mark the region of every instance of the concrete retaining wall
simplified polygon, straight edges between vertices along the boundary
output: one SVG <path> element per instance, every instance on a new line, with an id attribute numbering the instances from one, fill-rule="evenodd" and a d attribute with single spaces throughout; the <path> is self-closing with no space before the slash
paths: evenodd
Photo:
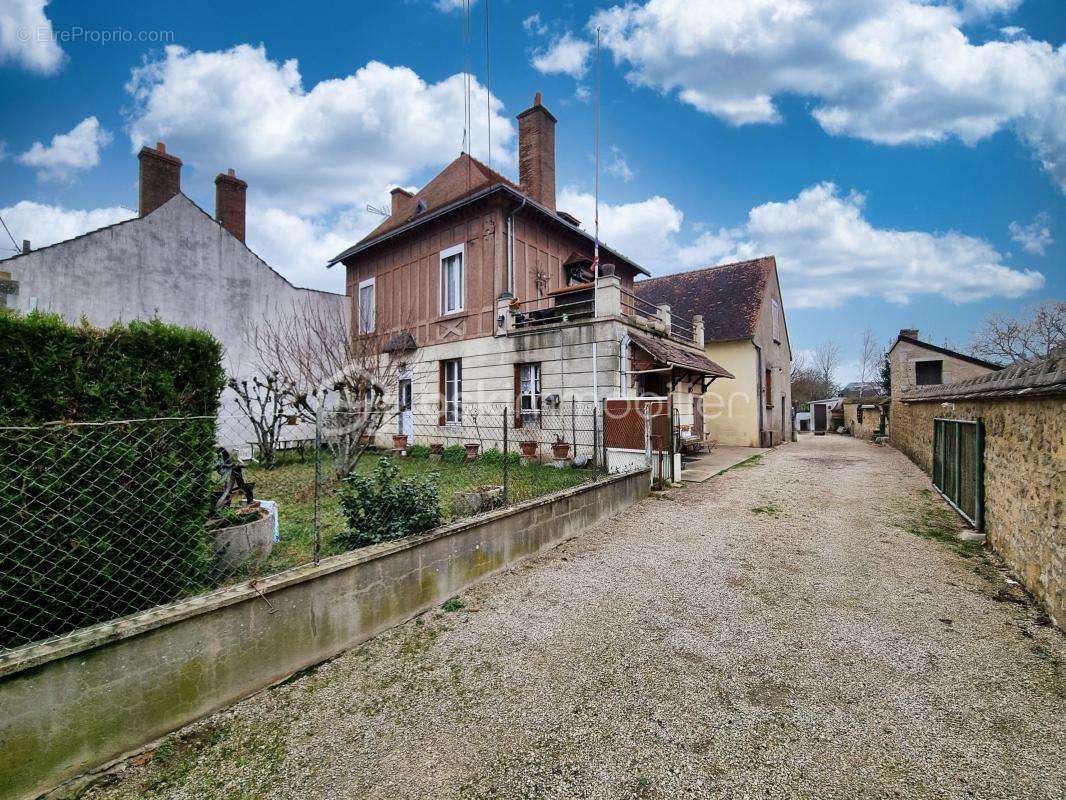
<path id="1" fill-rule="evenodd" d="M 1045 606 L 1059 627 L 1066 627 L 1066 469 L 1066 399 L 1061 396 L 952 402 L 946 409 L 939 400 L 919 402 L 893 401 L 890 414 L 890 442 L 914 461 L 923 471 L 932 474 L 933 418 L 942 417 L 983 421 L 985 428 L 985 466 L 984 473 L 985 527 L 990 543 L 1004 557 L 1026 586 Z"/>
<path id="2" fill-rule="evenodd" d="M 86 630 L 78 639 L 23 650 L 0 661 L 0 798 L 30 798 L 344 650 L 441 602 L 464 588 L 505 567 L 568 539 L 648 495 L 648 471 L 616 476 L 448 526 L 408 540 L 369 547 L 263 579 L 255 589 L 240 585 Z"/>

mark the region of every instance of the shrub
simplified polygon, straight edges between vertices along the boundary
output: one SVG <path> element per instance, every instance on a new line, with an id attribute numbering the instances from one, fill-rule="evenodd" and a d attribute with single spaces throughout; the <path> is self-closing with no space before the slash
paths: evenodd
<path id="1" fill-rule="evenodd" d="M 413 458 L 427 458 L 430 454 L 430 448 L 425 445 L 411 445 L 407 450 L 408 457 Z"/>
<path id="2" fill-rule="evenodd" d="M 461 443 L 444 448 L 441 459 L 442 463 L 459 464 L 466 461 L 466 449 Z"/>
<path id="3" fill-rule="evenodd" d="M 484 452 L 478 457 L 478 461 L 483 464 L 494 466 L 501 466 L 504 462 L 504 454 L 499 448 L 490 448 Z M 512 465 L 519 465 L 521 461 L 519 453 L 515 452 L 508 452 L 506 461 Z"/>
<path id="4" fill-rule="evenodd" d="M 399 478 L 399 468 L 391 458 L 382 456 L 371 476 L 352 474 L 345 479 L 339 493 L 341 508 L 348 522 L 348 530 L 335 538 L 335 543 L 345 550 L 402 538 L 430 530 L 441 523 L 441 508 L 436 473 L 424 478 Z"/>
<path id="5" fill-rule="evenodd" d="M 65 325 L 57 316 L 37 314 L 0 316 L 0 423 L 27 427 L 0 429 L 0 608 L 5 609 L 0 629 L 0 646 L 12 647 L 168 602 L 202 585 L 212 562 L 203 527 L 209 513 L 217 406 L 222 384 L 221 345 L 208 334 L 154 322 L 137 322 L 104 330 Z M 94 425 L 40 426 L 55 420 L 87 422 L 191 416 L 210 418 Z"/>

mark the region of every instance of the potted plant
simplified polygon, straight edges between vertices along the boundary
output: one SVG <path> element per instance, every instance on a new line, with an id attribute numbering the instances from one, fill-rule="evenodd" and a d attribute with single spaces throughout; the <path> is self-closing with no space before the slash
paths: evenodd
<path id="1" fill-rule="evenodd" d="M 401 451 L 406 451 L 408 446 L 408 436 L 405 434 L 397 434 L 392 437 L 394 449 Z"/>
<path id="2" fill-rule="evenodd" d="M 520 441 L 520 448 L 523 456 L 527 458 L 535 458 L 537 454 L 538 444 L 536 440 L 530 439 Z"/>
<path id="3" fill-rule="evenodd" d="M 553 445 L 553 455 L 556 460 L 565 460 L 569 455 L 570 445 L 563 440 L 561 436 L 557 436 Z"/>
<path id="4" fill-rule="evenodd" d="M 477 443 L 470 442 L 464 444 L 466 451 L 466 461 L 474 461 L 477 457 L 480 445 Z"/>

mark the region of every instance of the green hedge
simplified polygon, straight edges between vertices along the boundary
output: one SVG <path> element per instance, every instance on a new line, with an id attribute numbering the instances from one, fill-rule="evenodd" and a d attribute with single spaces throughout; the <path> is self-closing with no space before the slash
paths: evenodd
<path id="1" fill-rule="evenodd" d="M 55 316 L 34 313 L 25 317 L 0 315 L 0 427 L 0 489 L 0 647 L 12 647 L 174 600 L 209 581 L 212 560 L 203 529 L 209 510 L 215 439 L 214 420 L 224 379 L 221 346 L 211 335 L 153 321 L 101 330 L 65 324 Z M 41 425 L 48 422 L 79 423 L 196 416 L 209 419 L 90 425 Z"/>

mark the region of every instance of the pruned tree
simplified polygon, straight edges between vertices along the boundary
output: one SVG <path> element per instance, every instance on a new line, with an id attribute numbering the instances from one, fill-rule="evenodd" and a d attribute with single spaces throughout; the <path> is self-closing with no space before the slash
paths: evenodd
<path id="1" fill-rule="evenodd" d="M 248 420 L 254 433 L 261 461 L 268 468 L 273 468 L 276 463 L 276 448 L 281 435 L 281 429 L 286 419 L 285 411 L 287 404 L 278 373 L 274 371 L 263 380 L 256 376 L 250 380 L 231 377 L 227 379 L 227 386 L 234 392 L 235 401 L 242 413 Z"/>
<path id="2" fill-rule="evenodd" d="M 414 339 L 397 333 L 396 326 L 388 334 L 379 330 L 386 327 L 383 320 L 378 331 L 352 334 L 348 307 L 304 297 L 280 308 L 251 332 L 251 344 L 261 368 L 277 371 L 284 397 L 303 421 L 321 425 L 334 456 L 334 466 L 339 477 L 347 476 L 382 426 L 399 412 L 394 390 L 400 373 L 410 367 L 410 357 Z"/>
<path id="3" fill-rule="evenodd" d="M 813 367 L 818 386 L 823 398 L 832 396 L 837 388 L 836 375 L 840 361 L 840 346 L 832 340 L 825 340 L 815 353 Z"/>
<path id="4" fill-rule="evenodd" d="M 792 401 L 797 408 L 804 409 L 813 400 L 820 399 L 825 396 L 820 393 L 820 384 L 812 362 L 806 351 L 800 351 L 792 362 L 790 374 L 791 393 Z"/>
<path id="5" fill-rule="evenodd" d="M 1054 349 L 1066 346 L 1066 301 L 1049 301 L 1039 305 L 1025 309 L 1019 317 L 1000 313 L 991 314 L 983 320 L 980 327 L 973 335 L 969 349 L 971 354 L 999 363 L 1007 364 L 1037 360 L 1048 357 Z"/>
<path id="6" fill-rule="evenodd" d="M 863 397 L 868 388 L 868 383 L 872 384 L 879 368 L 880 352 L 878 343 L 871 329 L 867 327 L 863 332 L 862 347 L 860 358 L 860 375 L 859 398 Z"/>

